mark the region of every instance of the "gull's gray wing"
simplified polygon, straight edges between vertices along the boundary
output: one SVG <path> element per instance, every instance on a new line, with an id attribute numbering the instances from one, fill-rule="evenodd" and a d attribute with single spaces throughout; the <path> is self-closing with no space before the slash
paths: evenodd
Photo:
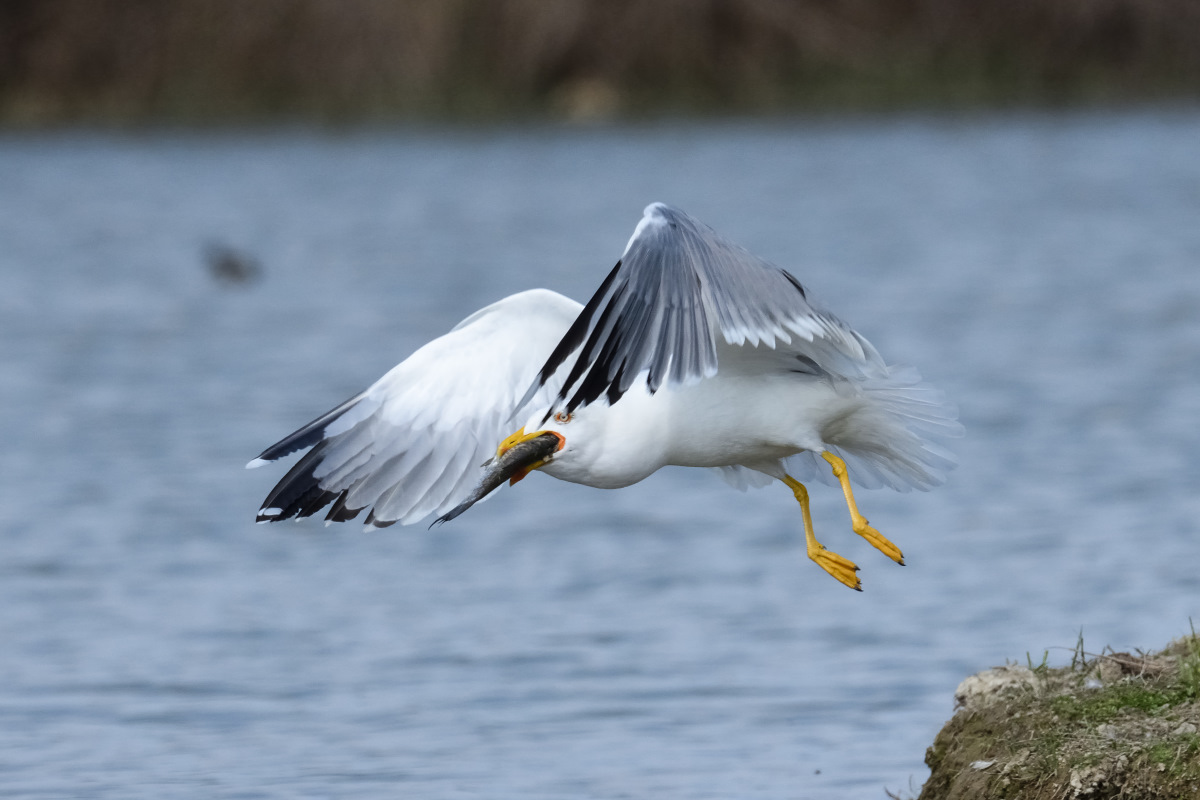
<path id="1" fill-rule="evenodd" d="M 881 359 L 869 342 L 837 317 L 811 303 L 804 287 L 790 274 L 731 243 L 681 210 L 656 202 L 647 207 L 621 258 L 549 357 L 526 394 L 527 401 L 553 379 L 562 381 L 553 410 L 571 411 L 604 397 L 611 405 L 641 379 L 652 394 L 663 384 L 684 385 L 716 374 L 718 336 L 730 345 L 761 345 L 793 354 L 803 369 L 847 376 L 874 374 L 885 369 Z"/>

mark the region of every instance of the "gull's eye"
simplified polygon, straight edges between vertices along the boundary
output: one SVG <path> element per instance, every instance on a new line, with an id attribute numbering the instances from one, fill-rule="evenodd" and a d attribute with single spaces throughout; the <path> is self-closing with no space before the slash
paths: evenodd
<path id="1" fill-rule="evenodd" d="M 557 412 L 554 416 L 555 423 L 566 424 L 572 421 L 573 415 L 569 412 Z"/>

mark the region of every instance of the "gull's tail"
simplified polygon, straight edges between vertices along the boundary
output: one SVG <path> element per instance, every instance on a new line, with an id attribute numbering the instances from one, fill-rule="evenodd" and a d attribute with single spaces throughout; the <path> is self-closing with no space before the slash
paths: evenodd
<path id="1" fill-rule="evenodd" d="M 946 446 L 947 440 L 963 436 L 964 428 L 957 420 L 957 408 L 937 389 L 923 382 L 914 367 L 887 367 L 886 375 L 842 387 L 844 391 L 854 393 L 861 402 L 850 413 L 831 422 L 821 434 L 828 449 L 845 460 L 852 480 L 864 488 L 888 487 L 901 491 L 928 490 L 943 483 L 958 461 Z M 785 460 L 789 472 L 801 480 L 815 476 L 831 486 L 838 483 L 818 453 L 805 452 Z"/>

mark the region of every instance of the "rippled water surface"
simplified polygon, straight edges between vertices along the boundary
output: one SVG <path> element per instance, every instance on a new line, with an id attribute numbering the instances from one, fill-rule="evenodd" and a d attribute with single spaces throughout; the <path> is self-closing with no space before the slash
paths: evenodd
<path id="1" fill-rule="evenodd" d="M 881 798 L 924 781 L 923 752 L 952 710 L 953 688 L 970 672 L 1084 639 L 1090 647 L 1158 648 L 1200 613 L 1200 114 L 1184 110 L 979 117 L 894 117 L 579 129 L 520 127 L 484 130 L 8 135 L 0 139 L 0 793 L 7 797 L 186 798 Z M 804 558 L 798 508 L 783 487 L 739 494 L 705 471 L 667 470 L 630 489 L 607 493 L 536 476 L 444 527 L 253 526 L 255 508 L 283 469 L 241 469 L 264 446 L 368 384 L 412 350 L 487 302 L 537 284 L 585 299 L 618 257 L 646 202 L 673 202 L 796 274 L 893 361 L 913 363 L 958 402 L 967 431 L 950 484 L 932 493 L 862 492 L 859 505 L 909 559 L 900 569 L 851 533 L 839 492 L 814 487 L 815 524 L 824 543 L 860 563 L 865 592 L 845 590 Z M 262 263 L 261 281 L 233 285 L 214 280 L 203 255 L 214 244 L 238 249 Z"/>

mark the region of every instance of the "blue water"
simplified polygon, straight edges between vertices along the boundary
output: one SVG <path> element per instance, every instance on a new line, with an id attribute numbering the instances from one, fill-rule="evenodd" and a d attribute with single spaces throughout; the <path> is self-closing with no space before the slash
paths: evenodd
<path id="1" fill-rule="evenodd" d="M 952 711 L 953 689 L 966 675 L 1010 659 L 1064 661 L 1081 628 L 1088 648 L 1158 648 L 1200 615 L 1200 111 L 1146 111 L 838 118 L 586 128 L 4 134 L 0 141 L 0 796 L 13 797 L 168 798 L 881 798 L 924 781 L 923 752 Z M 893 361 L 912 363 L 958 402 L 967 431 L 950 483 L 932 493 L 862 492 L 860 507 L 908 558 L 900 569 L 851 533 L 839 492 L 813 487 L 818 537 L 862 566 L 863 594 L 844 589 L 804 558 L 798 509 L 783 487 L 739 494 L 705 471 L 667 470 L 632 488 L 607 493 L 535 476 L 444 527 L 253 526 L 254 510 L 284 469 L 242 470 L 263 447 L 365 386 L 414 349 L 492 299 L 539 284 L 585 300 L 619 255 L 645 203 L 673 202 L 797 275 Z M 262 281 L 230 285 L 213 280 L 203 256 L 216 243 L 261 261 Z"/>

